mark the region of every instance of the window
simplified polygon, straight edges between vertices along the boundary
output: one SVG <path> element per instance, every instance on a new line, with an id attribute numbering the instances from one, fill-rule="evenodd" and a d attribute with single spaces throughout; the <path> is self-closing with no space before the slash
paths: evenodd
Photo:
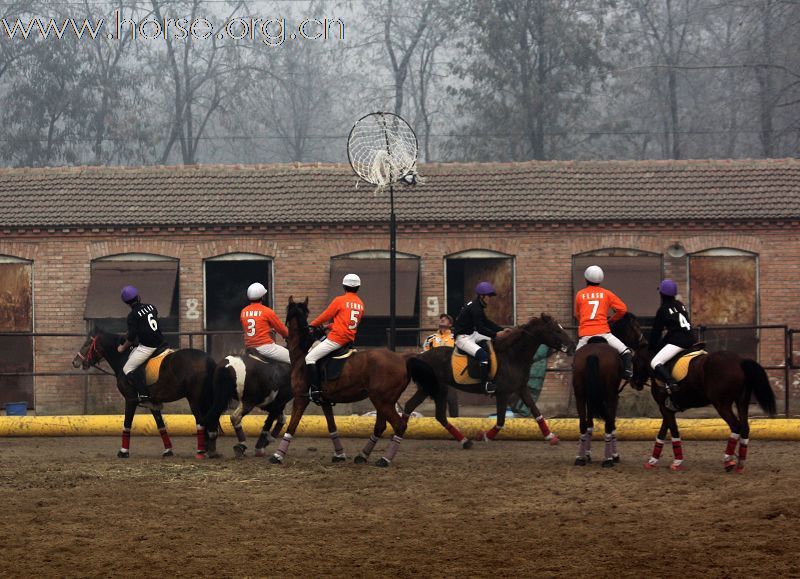
<path id="1" fill-rule="evenodd" d="M 501 325 L 514 325 L 516 317 L 514 257 L 489 250 L 470 250 L 445 257 L 446 279 L 446 312 L 455 318 L 466 303 L 475 296 L 475 288 L 480 281 L 488 281 L 493 284 L 498 296 L 489 303 L 486 312 L 490 319 Z"/>
<path id="2" fill-rule="evenodd" d="M 241 333 L 240 311 L 249 303 L 246 292 L 250 284 L 260 281 L 268 290 L 268 304 L 273 307 L 272 294 L 272 268 L 273 262 L 270 257 L 252 253 L 233 253 L 207 259 L 204 264 L 205 294 L 205 330 L 210 331 L 237 331 L 237 334 L 221 334 L 208 336 L 206 349 L 214 359 L 220 359 L 226 355 L 243 349 L 244 345 Z"/>
<path id="3" fill-rule="evenodd" d="M 689 259 L 689 282 L 691 319 L 694 325 L 758 325 L 757 303 L 758 281 L 757 255 L 747 252 L 723 248 L 714 249 L 691 255 Z M 704 338 L 710 350 L 731 350 L 743 356 L 757 359 L 758 330 L 753 329 L 722 329 L 705 331 Z"/>
<path id="4" fill-rule="evenodd" d="M 32 282 L 32 262 L 9 256 L 0 256 L 0 373 L 10 373 L 33 372 L 33 338 L 29 336 L 14 336 L 15 333 L 28 333 L 33 331 Z M 11 402 L 26 402 L 31 409 L 34 405 L 34 385 L 32 376 L 0 376 L 0 405 Z"/>
<path id="5" fill-rule="evenodd" d="M 179 328 L 177 275 L 179 262 L 172 258 L 149 254 L 121 254 L 94 260 L 91 264 L 91 277 L 86 302 L 85 317 L 90 323 L 92 328 L 99 327 L 108 332 L 122 333 L 127 330 L 126 319 L 130 309 L 120 298 L 120 290 L 127 285 L 134 285 L 138 290 L 143 302 L 154 304 L 158 310 L 161 330 L 171 346 L 178 347 L 179 343 L 177 333 Z"/>
<path id="6" fill-rule="evenodd" d="M 348 273 L 355 273 L 362 279 L 362 286 L 358 294 L 365 305 L 365 314 L 358 327 L 357 344 L 365 346 L 387 346 L 387 329 L 390 325 L 390 256 L 388 251 L 377 250 L 351 253 L 331 258 L 330 274 L 328 295 L 329 301 L 342 292 L 342 278 Z M 417 328 L 419 324 L 419 278 L 420 262 L 419 257 L 408 254 L 398 253 L 396 264 L 396 308 L 397 346 L 417 346 L 418 331 L 403 331 L 403 328 Z"/>
<path id="7" fill-rule="evenodd" d="M 587 285 L 583 276 L 586 268 L 591 265 L 598 265 L 604 270 L 604 280 L 602 285 L 618 295 L 632 313 L 638 317 L 642 325 L 647 326 L 652 324 L 655 314 L 660 305 L 660 298 L 657 289 L 663 276 L 662 255 L 635 250 L 623 249 L 603 249 L 573 256 L 572 280 L 573 284 L 572 300 L 576 292 Z"/>

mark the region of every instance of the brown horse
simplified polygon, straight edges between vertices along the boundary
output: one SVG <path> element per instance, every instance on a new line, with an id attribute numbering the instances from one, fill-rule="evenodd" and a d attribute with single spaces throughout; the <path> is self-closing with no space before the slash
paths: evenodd
<path id="1" fill-rule="evenodd" d="M 620 459 L 617 446 L 615 421 L 622 378 L 622 365 L 619 353 L 601 338 L 589 340 L 588 344 L 577 351 L 573 360 L 573 387 L 578 415 L 581 435 L 575 465 L 584 466 L 591 461 L 591 440 L 593 429 L 593 418 L 602 418 L 605 422 L 605 452 L 602 467 L 613 467 Z M 626 313 L 624 317 L 611 325 L 612 333 L 634 351 L 644 339 L 637 319 L 633 314 Z"/>
<path id="2" fill-rule="evenodd" d="M 163 456 L 173 456 L 172 445 L 159 408 L 161 404 L 186 398 L 197 423 L 197 459 L 205 458 L 207 437 L 201 422 L 211 406 L 212 398 L 212 381 L 215 365 L 214 360 L 203 351 L 192 349 L 181 349 L 166 355 L 161 365 L 158 380 L 150 388 L 152 412 L 164 444 Z M 131 427 L 138 403 L 137 394 L 124 377 L 122 370 L 130 352 L 119 353 L 117 347 L 124 341 L 122 336 L 98 330 L 89 335 L 73 360 L 74 368 L 81 367 L 85 370 L 106 360 L 116 376 L 118 389 L 125 399 L 125 415 L 122 436 L 122 446 L 117 456 L 121 458 L 129 458 Z"/>
<path id="3" fill-rule="evenodd" d="M 409 383 L 409 373 L 404 357 L 387 349 L 373 349 L 352 354 L 344 366 L 339 379 L 322 383 L 323 410 L 334 449 L 333 463 L 346 460 L 346 456 L 337 432 L 331 404 L 355 402 L 369 398 L 376 410 L 376 421 L 373 433 L 364 448 L 354 461 L 361 464 L 366 462 L 381 435 L 385 431 L 387 422 L 391 424 L 394 434 L 386 452 L 377 462 L 378 466 L 387 467 L 395 457 L 407 426 L 394 407 L 398 399 Z M 313 339 L 309 334 L 308 317 L 308 298 L 303 302 L 296 302 L 290 297 L 287 309 L 286 324 L 289 331 L 288 345 L 290 353 L 292 372 L 293 405 L 291 419 L 278 449 L 270 459 L 273 464 L 282 463 L 301 419 L 310 401 L 308 394 L 309 387 L 305 359 Z"/>
<path id="4" fill-rule="evenodd" d="M 574 342 L 555 319 L 546 314 L 542 314 L 517 327 L 508 334 L 496 340 L 495 347 L 498 367 L 494 382 L 498 385 L 496 390 L 497 424 L 482 436 L 492 441 L 504 426 L 509 397 L 514 394 L 520 397 L 531 409 L 543 434 L 549 441 L 558 440 L 550 431 L 533 400 L 527 383 L 535 352 L 543 343 L 554 349 L 570 353 L 574 348 Z M 446 407 L 447 391 L 450 386 L 469 393 L 485 393 L 481 384 L 463 385 L 455 382 L 451 366 L 452 347 L 443 346 L 429 350 L 412 358 L 409 366 L 412 378 L 419 389 L 404 406 L 404 420 L 431 394 L 436 406 L 436 420 L 466 449 L 472 444 L 456 427 L 447 420 Z"/>
<path id="5" fill-rule="evenodd" d="M 740 473 L 744 470 L 749 440 L 749 428 L 748 413 L 751 396 L 754 395 L 760 407 L 771 416 L 776 413 L 776 401 L 765 370 L 755 360 L 745 359 L 731 351 L 719 351 L 697 356 L 690 361 L 686 377 L 679 382 L 680 390 L 672 395 L 673 402 L 683 409 L 703 407 L 711 404 L 730 427 L 731 434 L 727 443 L 724 459 L 724 468 L 728 471 L 735 470 Z M 651 457 L 645 465 L 647 469 L 657 468 L 668 430 L 671 435 L 674 459 L 670 467 L 673 470 L 683 470 L 683 458 L 682 445 L 674 411 L 665 408 L 667 396 L 666 389 L 657 385 L 649 364 L 654 354 L 644 343 L 635 355 L 633 385 L 640 389 L 649 381 L 653 398 L 659 405 L 662 421 Z M 736 455 L 737 443 L 739 448 L 738 461 Z M 738 415 L 732 411 L 735 403 Z"/>

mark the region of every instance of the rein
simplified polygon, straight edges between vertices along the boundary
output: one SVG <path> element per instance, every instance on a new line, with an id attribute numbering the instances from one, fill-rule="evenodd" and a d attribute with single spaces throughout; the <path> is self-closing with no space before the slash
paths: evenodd
<path id="1" fill-rule="evenodd" d="M 78 350 L 77 356 L 89 366 L 94 368 L 103 373 L 112 376 L 116 376 L 116 374 L 105 370 L 98 365 L 103 358 L 102 353 L 97 345 L 97 340 L 98 336 L 94 336 L 90 344 L 85 356 Z M 100 361 L 96 362 L 93 360 L 95 352 L 100 355 Z"/>

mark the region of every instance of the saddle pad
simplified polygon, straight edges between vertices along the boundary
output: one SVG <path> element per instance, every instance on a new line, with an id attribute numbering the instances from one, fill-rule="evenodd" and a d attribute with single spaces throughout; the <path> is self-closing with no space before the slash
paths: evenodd
<path id="1" fill-rule="evenodd" d="M 167 349 L 158 355 L 149 359 L 146 364 L 145 371 L 145 381 L 146 385 L 151 386 L 158 380 L 160 368 L 163 361 L 166 356 L 174 352 L 172 349 Z"/>
<path id="2" fill-rule="evenodd" d="M 327 356 L 318 362 L 318 367 L 324 380 L 332 381 L 338 379 L 348 358 L 355 352 L 357 351 L 355 348 L 349 347 L 346 351 L 338 355 L 331 355 Z"/>
<path id="3" fill-rule="evenodd" d="M 468 370 L 470 360 L 477 364 L 477 360 L 466 354 L 461 352 L 458 348 L 454 348 L 451 358 L 451 365 L 454 381 L 458 384 L 475 384 L 480 383 L 480 378 L 472 376 Z M 489 343 L 490 365 L 490 371 L 489 375 L 490 379 L 494 379 L 497 371 L 497 360 L 493 345 L 490 341 Z"/>
<path id="4" fill-rule="evenodd" d="M 672 369 L 672 375 L 676 382 L 679 382 L 685 378 L 688 374 L 689 362 L 696 357 L 707 354 L 708 353 L 704 350 L 691 352 L 682 356 L 677 360 Z"/>

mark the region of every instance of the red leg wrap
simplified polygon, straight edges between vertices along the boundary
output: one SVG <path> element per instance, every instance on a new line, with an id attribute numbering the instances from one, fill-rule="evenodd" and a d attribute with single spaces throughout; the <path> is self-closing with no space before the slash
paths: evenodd
<path id="1" fill-rule="evenodd" d="M 678 441 L 672 440 L 673 453 L 675 460 L 683 460 L 682 443 L 679 439 Z"/>
<path id="2" fill-rule="evenodd" d="M 490 440 L 494 440 L 500 431 L 501 429 L 498 425 L 494 425 L 486 434 L 486 438 Z"/>
<path id="3" fill-rule="evenodd" d="M 748 445 L 746 444 L 740 444 L 739 447 L 739 454 L 738 458 L 740 463 L 746 460 L 747 454 Z"/>
<path id="4" fill-rule="evenodd" d="M 452 424 L 448 422 L 446 428 L 455 439 L 460 443 L 465 437 L 457 427 Z"/>
<path id="5" fill-rule="evenodd" d="M 551 432 L 547 423 L 543 416 L 536 417 L 536 420 L 544 437 L 550 436 Z"/>
<path id="6" fill-rule="evenodd" d="M 172 444 L 166 428 L 160 428 L 159 431 L 163 444 L 165 449 L 172 449 Z"/>
<path id="7" fill-rule="evenodd" d="M 727 442 L 725 453 L 727 455 L 734 455 L 736 448 L 739 439 L 737 438 L 730 437 Z"/>
<path id="8" fill-rule="evenodd" d="M 206 450 L 205 429 L 202 425 L 197 425 L 197 453 L 204 453 Z"/>
<path id="9" fill-rule="evenodd" d="M 128 451 L 130 447 L 130 440 L 131 436 L 130 429 L 123 429 L 122 434 L 122 450 Z"/>
<path id="10" fill-rule="evenodd" d="M 663 442 L 657 441 L 654 446 L 653 452 L 652 453 L 652 457 L 656 459 L 659 459 L 661 455 L 663 450 L 664 444 Z"/>

